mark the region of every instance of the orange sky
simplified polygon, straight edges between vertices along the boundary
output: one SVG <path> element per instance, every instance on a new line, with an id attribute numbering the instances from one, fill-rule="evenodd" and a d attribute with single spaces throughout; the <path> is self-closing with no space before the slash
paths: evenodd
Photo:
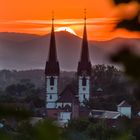
<path id="1" fill-rule="evenodd" d="M 83 19 L 82 21 L 83 15 L 83 9 L 85 8 L 87 9 L 87 13 L 88 21 L 87 19 L 88 29 L 88 36 L 90 40 L 104 40 L 116 37 L 140 37 L 140 34 L 136 32 L 130 32 L 123 29 L 124 30 L 121 29 L 113 30 L 113 28 L 116 24 L 122 17 L 126 17 L 127 13 L 131 13 L 132 14 L 128 16 L 132 16 L 134 15 L 137 8 L 137 7 L 136 3 L 132 3 L 128 6 L 124 5 L 116 8 L 112 1 L 113 0 L 71 0 L 69 1 L 63 0 L 11 0 L 0 0 L 0 32 L 18 32 L 38 34 L 45 34 L 49 32 L 50 32 L 50 27 L 51 11 L 54 10 L 55 12 L 55 17 L 56 29 L 64 26 L 69 27 L 74 30 L 77 34 L 79 36 L 83 35 L 82 34 L 83 24 L 82 25 Z"/>

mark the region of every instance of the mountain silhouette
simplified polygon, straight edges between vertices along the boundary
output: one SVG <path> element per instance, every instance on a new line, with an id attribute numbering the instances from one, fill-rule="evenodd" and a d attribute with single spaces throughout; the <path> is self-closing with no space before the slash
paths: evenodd
<path id="1" fill-rule="evenodd" d="M 45 64 L 48 57 L 48 53 L 50 38 L 50 34 L 44 35 L 43 36 L 37 35 L 28 34 L 14 33 L 0 33 L 0 69 L 15 69 L 19 70 L 32 69 L 43 69 L 45 68 Z M 56 32 L 56 43 L 57 47 L 58 57 L 60 64 L 61 69 L 63 70 L 67 70 L 72 71 L 77 69 L 77 66 L 80 56 L 81 47 L 82 39 L 77 36 L 76 36 L 65 31 L 60 31 L 62 32 Z M 131 39 L 117 38 L 112 40 L 106 41 L 89 41 L 90 58 L 93 65 L 96 64 L 110 64 L 109 58 L 110 54 L 116 52 L 117 49 L 118 51 L 119 46 L 126 44 L 126 43 L 133 46 L 137 46 L 140 44 L 140 40 L 138 39 Z M 140 49 L 138 46 L 137 49 Z"/>

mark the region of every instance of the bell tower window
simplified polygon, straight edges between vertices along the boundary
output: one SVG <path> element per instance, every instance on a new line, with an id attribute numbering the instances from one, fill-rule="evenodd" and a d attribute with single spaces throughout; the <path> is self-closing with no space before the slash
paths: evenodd
<path id="1" fill-rule="evenodd" d="M 82 79 L 82 86 L 86 86 L 87 81 L 85 77 Z"/>
<path id="2" fill-rule="evenodd" d="M 54 83 L 54 77 L 51 77 L 50 80 L 50 85 L 52 85 L 53 87 Z"/>
<path id="3" fill-rule="evenodd" d="M 52 99 L 52 95 L 50 95 L 50 99 Z"/>
<path id="4" fill-rule="evenodd" d="M 83 96 L 84 99 L 86 99 L 85 93 Z"/>

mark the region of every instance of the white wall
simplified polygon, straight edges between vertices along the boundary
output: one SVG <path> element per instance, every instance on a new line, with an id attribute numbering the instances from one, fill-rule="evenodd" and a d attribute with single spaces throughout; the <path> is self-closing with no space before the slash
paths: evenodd
<path id="1" fill-rule="evenodd" d="M 54 86 L 50 85 L 50 78 L 53 76 L 51 76 L 47 76 L 46 79 L 46 89 L 47 93 L 58 93 L 58 76 L 54 76 L 53 75 L 54 78 L 54 85 L 52 85 Z M 53 88 L 53 89 L 52 90 L 52 88 Z"/>
<path id="2" fill-rule="evenodd" d="M 47 93 L 46 98 L 46 108 L 55 108 L 56 106 L 56 102 L 58 99 L 58 76 L 53 76 L 54 79 L 54 85 L 50 85 L 50 79 L 52 76 L 46 76 L 46 95 Z"/>
<path id="3" fill-rule="evenodd" d="M 131 118 L 131 107 L 118 107 L 118 112 L 120 112 L 121 116 L 128 116 L 126 117 Z"/>
<path id="4" fill-rule="evenodd" d="M 90 77 L 88 76 L 86 76 L 86 84 L 87 82 L 86 86 L 83 86 L 82 83 L 83 76 L 79 76 L 79 81 L 78 79 L 79 83 L 78 85 L 80 86 L 78 87 L 79 99 L 80 103 L 82 103 L 85 99 L 86 98 L 88 101 L 90 97 Z M 85 98 L 84 97 L 85 95 Z"/>
<path id="5" fill-rule="evenodd" d="M 61 123 L 68 123 L 68 122 L 71 118 L 71 112 L 60 112 L 59 116 L 58 117 L 58 121 Z"/>

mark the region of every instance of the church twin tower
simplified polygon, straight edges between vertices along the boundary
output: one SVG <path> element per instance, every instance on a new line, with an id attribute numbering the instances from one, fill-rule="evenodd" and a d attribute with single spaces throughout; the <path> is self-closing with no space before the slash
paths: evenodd
<path id="1" fill-rule="evenodd" d="M 55 40 L 54 23 L 54 19 L 52 19 L 52 28 L 50 40 L 49 53 L 48 59 L 46 63 L 45 72 L 45 76 L 46 94 L 46 108 L 48 109 L 52 109 L 57 107 L 56 103 L 59 98 L 59 90 L 58 86 L 60 70 L 59 63 L 57 57 L 56 45 Z M 89 56 L 88 44 L 86 26 L 86 17 L 85 19 L 84 28 L 82 44 L 82 47 L 80 60 L 78 64 L 77 72 L 78 80 L 78 100 L 81 106 L 82 105 L 85 100 L 89 100 L 90 96 L 90 86 L 91 68 L 91 64 Z"/>

